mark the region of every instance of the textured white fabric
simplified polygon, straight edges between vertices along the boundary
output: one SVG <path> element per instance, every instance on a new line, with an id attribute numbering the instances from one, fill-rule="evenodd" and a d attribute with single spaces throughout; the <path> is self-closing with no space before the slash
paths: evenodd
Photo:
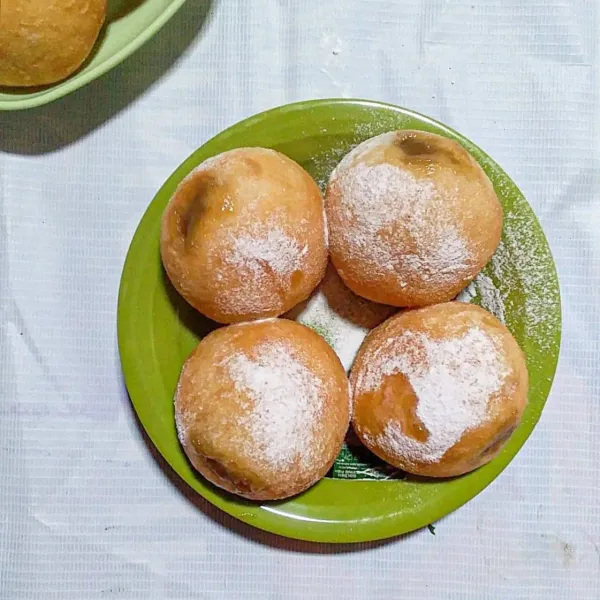
<path id="1" fill-rule="evenodd" d="M 0 599 L 43 599 L 345 599 L 599 599 L 600 579 L 600 197 L 598 6 L 590 0 L 303 0 L 213 0 L 208 16 L 205 1 L 191 0 L 153 41 L 105 77 L 61 101 L 26 113 L 0 113 Z M 493 485 L 466 506 L 438 523 L 435 537 L 426 530 L 383 543 L 342 548 L 286 541 L 239 524 L 190 494 L 160 466 L 139 429 L 122 384 L 115 332 L 117 290 L 125 253 L 141 215 L 163 181 L 188 154 L 221 129 L 263 109 L 295 100 L 337 96 L 373 98 L 406 106 L 442 120 L 479 144 L 510 173 L 536 210 L 551 243 L 561 279 L 564 319 L 561 361 L 552 393 L 537 429 L 513 463 Z"/>

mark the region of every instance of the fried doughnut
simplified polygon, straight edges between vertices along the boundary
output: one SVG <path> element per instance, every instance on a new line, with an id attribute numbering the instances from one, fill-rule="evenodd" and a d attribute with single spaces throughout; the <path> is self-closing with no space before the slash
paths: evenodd
<path id="1" fill-rule="evenodd" d="M 77 70 L 87 58 L 95 43 L 106 16 L 107 4 L 106 0 L 88 0 L 84 3 L 67 0 L 2 0 L 0 11 L 0 86 L 38 86 L 54 83 L 65 78 Z"/>
<path id="2" fill-rule="evenodd" d="M 189 303 L 206 316 L 220 323 L 230 323 L 279 316 L 307 298 L 323 277 L 328 258 L 323 201 L 319 188 L 307 172 L 296 163 L 279 152 L 261 148 L 240 148 L 216 156 L 204 162 L 179 185 L 163 216 L 161 239 L 161 253 L 163 264 L 173 285 Z"/>
<path id="3" fill-rule="evenodd" d="M 433 477 L 445 477 L 463 474 L 486 463 L 496 456 L 518 425 L 526 405 L 528 388 L 528 375 L 524 354 L 507 328 L 492 314 L 477 306 L 452 302 L 420 309 L 405 311 L 391 318 L 368 335 L 355 361 L 351 374 L 353 394 L 353 426 L 361 441 L 375 454 L 392 465 L 414 474 Z"/>
<path id="4" fill-rule="evenodd" d="M 349 423 L 349 389 L 345 371 L 335 353 L 323 339 L 309 328 L 285 319 L 271 319 L 234 325 L 215 330 L 201 341 L 184 365 L 175 396 L 175 412 L 178 435 L 185 452 L 195 468 L 215 485 L 246 498 L 256 500 L 282 499 L 302 492 L 323 477 L 331 467 L 341 448 Z"/>
<path id="5" fill-rule="evenodd" d="M 346 285 L 357 294 L 376 302 L 401 307 L 419 307 L 451 300 L 473 279 L 491 257 L 499 243 L 502 226 L 502 208 L 490 181 L 482 169 L 463 147 L 454 141 L 438 135 L 421 131 L 402 130 L 383 134 L 365 141 L 349 153 L 332 173 L 326 194 L 326 210 L 328 219 L 331 259 Z"/>

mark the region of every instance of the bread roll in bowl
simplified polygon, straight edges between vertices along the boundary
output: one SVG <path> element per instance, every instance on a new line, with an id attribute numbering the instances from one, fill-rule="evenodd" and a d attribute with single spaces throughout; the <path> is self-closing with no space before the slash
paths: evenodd
<path id="1" fill-rule="evenodd" d="M 105 19 L 107 7 L 107 0 L 87 0 L 83 1 L 63 0 L 1 0 L 0 5 L 0 86 L 40 86 L 57 82 L 69 76 L 79 68 L 91 52 Z"/>

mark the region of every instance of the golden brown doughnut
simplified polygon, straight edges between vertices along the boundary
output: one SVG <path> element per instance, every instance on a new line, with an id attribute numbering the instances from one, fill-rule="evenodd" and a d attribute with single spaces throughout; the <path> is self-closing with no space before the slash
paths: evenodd
<path id="1" fill-rule="evenodd" d="M 240 148 L 216 156 L 204 162 L 179 185 L 164 214 L 161 237 L 161 255 L 167 273 L 174 286 L 191 305 L 210 318 L 221 323 L 232 323 L 281 315 L 309 296 L 324 275 L 327 263 L 327 247 L 323 200 L 317 185 L 307 172 L 296 163 L 279 152 L 261 148 Z"/>
<path id="2" fill-rule="evenodd" d="M 379 325 L 396 312 L 397 308 L 372 302 L 355 294 L 344 284 L 331 263 L 329 263 L 324 277 L 315 291 L 308 300 L 296 306 L 284 316 L 308 326 L 325 338 L 339 357 L 345 369 L 349 371 L 353 361 L 368 331 Z"/>
<path id="3" fill-rule="evenodd" d="M 71 0 L 0 0 L 0 85 L 9 86 L 36 86 L 49 84 L 62 80 L 79 68 L 89 54 L 98 36 L 106 15 L 107 5 L 106 0 L 87 0 L 83 2 L 75 2 Z"/>
<path id="4" fill-rule="evenodd" d="M 518 425 L 526 405 L 528 388 L 528 374 L 524 355 L 508 329 L 492 314 L 474 305 L 453 302 L 399 313 L 368 334 L 350 373 L 353 392 L 353 426 L 360 439 L 373 453 L 394 466 L 415 474 L 433 477 L 445 477 L 463 474 L 486 463 L 496 456 Z"/>
<path id="5" fill-rule="evenodd" d="M 397 307 L 375 303 L 355 294 L 345 284 L 330 262 L 319 288 L 329 306 L 331 311 L 347 322 L 359 327 L 367 329 L 372 329 L 379 325 L 397 311 Z"/>
<path id="6" fill-rule="evenodd" d="M 349 424 L 349 389 L 345 372 L 335 353 L 321 337 L 305 326 L 283 319 L 270 319 L 219 328 L 203 339 L 184 365 L 175 396 L 175 413 L 179 439 L 192 465 L 212 483 L 226 490 L 253 500 L 271 500 L 285 498 L 302 492 L 325 475 L 338 455 Z"/>
<path id="7" fill-rule="evenodd" d="M 421 131 L 402 130 L 383 134 L 365 141 L 349 153 L 332 173 L 326 194 L 326 205 L 332 262 L 347 285 L 357 294 L 376 302 L 402 307 L 417 307 L 451 300 L 472 280 L 492 256 L 500 240 L 502 225 L 502 209 L 491 182 L 477 163 L 460 144 L 444 137 Z"/>

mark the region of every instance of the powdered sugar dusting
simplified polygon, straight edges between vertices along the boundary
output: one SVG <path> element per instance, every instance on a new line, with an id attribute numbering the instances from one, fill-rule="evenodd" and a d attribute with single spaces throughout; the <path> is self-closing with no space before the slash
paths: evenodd
<path id="1" fill-rule="evenodd" d="M 536 238 L 537 232 L 532 231 L 532 219 L 525 214 L 515 212 L 507 215 L 505 219 L 503 240 L 492 260 L 491 268 L 505 290 L 507 307 L 515 316 L 519 315 L 525 322 L 527 335 L 535 340 L 542 348 L 549 349 L 554 342 L 555 337 L 553 333 L 560 324 L 560 301 L 558 287 L 548 280 L 554 270 L 552 258 L 548 247 L 544 244 L 540 244 Z M 521 301 L 515 297 L 511 297 L 508 284 L 518 282 L 522 294 Z"/>
<path id="2" fill-rule="evenodd" d="M 403 268 L 409 267 L 410 271 L 421 276 L 424 281 L 435 280 L 440 280 L 448 276 L 454 277 L 454 273 L 463 271 L 467 272 L 469 268 L 470 251 L 464 239 L 458 233 L 454 227 L 448 226 L 443 235 L 433 241 L 429 248 L 429 252 L 425 257 L 418 253 L 405 255 L 402 259 Z"/>
<path id="3" fill-rule="evenodd" d="M 407 170 L 388 163 L 370 164 L 355 161 L 366 151 L 361 144 L 343 160 L 332 177 L 332 184 L 340 187 L 340 210 L 343 223 L 339 233 L 347 248 L 369 264 L 374 273 L 406 273 L 412 278 L 442 282 L 462 277 L 469 272 L 473 257 L 467 242 L 457 229 L 433 182 L 426 179 L 417 179 Z M 368 150 L 374 143 L 380 143 L 380 137 L 365 143 Z M 400 286 L 408 283 L 400 280 Z"/>
<path id="4" fill-rule="evenodd" d="M 560 324 L 560 301 L 558 289 L 550 277 L 554 268 L 550 252 L 545 244 L 541 244 L 533 227 L 532 217 L 519 211 L 512 211 L 505 215 L 502 240 L 491 260 L 485 268 L 465 290 L 457 297 L 459 301 L 478 304 L 492 313 L 505 324 L 518 336 L 518 330 L 516 325 L 520 324 L 529 340 L 545 351 L 555 348 L 557 343 L 555 333 Z"/>
<path id="5" fill-rule="evenodd" d="M 369 330 L 368 328 L 358 325 L 338 314 L 330 305 L 324 293 L 319 289 L 300 310 L 293 312 L 295 320 L 311 328 L 324 338 L 335 351 L 346 371 L 349 371 L 361 345 Z"/>
<path id="6" fill-rule="evenodd" d="M 502 323 L 506 323 L 504 300 L 501 292 L 495 284 L 491 277 L 482 272 L 458 295 L 457 300 L 464 303 L 470 303 L 475 301 L 481 306 L 496 316 Z"/>
<path id="7" fill-rule="evenodd" d="M 259 346 L 254 357 L 239 353 L 227 358 L 223 363 L 234 383 L 237 391 L 249 397 L 251 405 L 247 407 L 247 414 L 237 425 L 253 440 L 253 449 L 272 470 L 285 469 L 294 463 L 308 467 L 318 450 L 314 445 L 313 428 L 322 410 L 323 402 L 322 384 L 312 371 L 301 363 L 295 355 L 293 348 L 284 341 L 272 344 Z"/>
<path id="8" fill-rule="evenodd" d="M 369 138 L 359 144 L 344 156 L 332 173 L 332 178 L 337 176 L 341 172 L 347 170 L 360 160 L 365 155 L 378 146 L 383 145 L 391 145 L 396 137 L 396 131 L 388 131 L 388 132 L 378 135 Z"/>
<path id="9" fill-rule="evenodd" d="M 257 277 L 262 277 L 266 273 L 275 273 L 283 277 L 288 277 L 301 266 L 301 259 L 306 253 L 306 249 L 302 250 L 296 241 L 285 233 L 282 228 L 273 227 L 267 228 L 263 235 L 253 236 L 246 234 L 231 237 L 231 251 L 223 257 L 225 263 L 245 268 L 251 271 Z"/>
<path id="10" fill-rule="evenodd" d="M 343 282 L 331 264 L 330 264 L 323 280 L 313 295 L 304 303 L 288 312 L 286 316 L 313 329 L 323 337 L 335 351 L 346 371 L 349 371 L 363 341 L 369 331 L 397 311 L 396 308 L 375 303 L 355 295 Z"/>
<path id="11" fill-rule="evenodd" d="M 416 221 L 422 220 L 428 207 L 438 194 L 432 181 L 420 181 L 407 171 L 387 163 L 372 165 L 359 163 L 347 172 L 340 170 L 341 184 L 344 195 L 344 206 L 358 221 L 375 229 L 379 229 L 395 222 L 400 217 L 411 217 Z M 390 197 L 397 199 L 398 203 L 389 203 Z"/>
<path id="12" fill-rule="evenodd" d="M 377 441 L 384 449 L 398 456 L 424 462 L 437 462 L 461 437 L 464 433 L 477 427 L 487 419 L 488 404 L 493 394 L 499 391 L 509 370 L 493 339 L 479 327 L 473 327 L 462 335 L 451 339 L 434 340 L 421 333 L 408 331 L 397 337 L 388 339 L 372 359 L 357 381 L 357 394 L 379 388 L 386 376 L 401 373 L 407 378 L 417 398 L 416 415 L 429 433 L 427 440 L 423 442 L 405 434 L 401 422 L 390 421 Z"/>
<path id="13" fill-rule="evenodd" d="M 186 442 L 188 427 L 187 429 L 186 423 L 190 422 L 190 416 L 189 412 L 184 413 L 178 410 L 175 410 L 175 418 L 176 430 L 179 441 L 183 447 Z M 174 398 L 178 398 L 180 395 L 180 390 L 182 383 L 182 378 L 179 378 Z"/>
<path id="14" fill-rule="evenodd" d="M 256 223 L 240 232 L 228 232 L 215 254 L 215 278 L 223 283 L 218 298 L 222 311 L 233 313 L 261 313 L 268 307 L 275 309 L 281 308 L 285 292 L 290 288 L 293 274 L 304 267 L 308 258 L 308 244 L 301 246 L 294 237 L 287 234 L 281 227 L 268 223 Z M 248 280 L 236 276 L 234 284 L 226 275 L 233 270 L 237 274 L 242 273 Z M 253 281 L 253 292 L 249 293 L 246 280 Z"/>
<path id="15" fill-rule="evenodd" d="M 346 138 L 340 138 L 339 142 L 328 147 L 308 160 L 305 167 L 312 175 L 323 193 L 324 193 L 330 178 L 335 172 L 336 168 L 340 166 L 342 161 L 347 158 L 350 152 L 360 145 L 364 148 L 365 144 L 378 135 L 380 139 L 386 135 L 393 136 L 399 124 L 392 119 L 379 119 L 375 121 L 356 123 L 350 145 Z M 325 137 L 331 134 L 325 126 L 321 132 Z M 382 131 L 388 132 L 382 134 Z"/>
<path id="16" fill-rule="evenodd" d="M 456 301 L 464 303 L 471 303 L 477 296 L 478 292 L 474 281 L 462 290 L 456 298 Z"/>
<path id="17" fill-rule="evenodd" d="M 538 352 L 527 352 L 529 372 L 536 362 L 536 368 L 547 369 L 549 362 L 556 361 L 560 339 L 560 294 L 551 252 L 530 206 L 517 188 L 490 158 L 481 155 L 477 158 L 484 168 L 491 170 L 495 189 L 504 206 L 505 211 L 503 224 L 502 241 L 484 272 L 499 290 L 505 308 L 506 324 L 521 344 L 523 335 L 531 345 L 537 346 Z"/>
<path id="18" fill-rule="evenodd" d="M 327 215 L 325 208 L 325 205 L 323 200 L 323 206 L 322 211 L 324 227 L 325 246 L 328 250 L 329 246 L 329 231 Z"/>

